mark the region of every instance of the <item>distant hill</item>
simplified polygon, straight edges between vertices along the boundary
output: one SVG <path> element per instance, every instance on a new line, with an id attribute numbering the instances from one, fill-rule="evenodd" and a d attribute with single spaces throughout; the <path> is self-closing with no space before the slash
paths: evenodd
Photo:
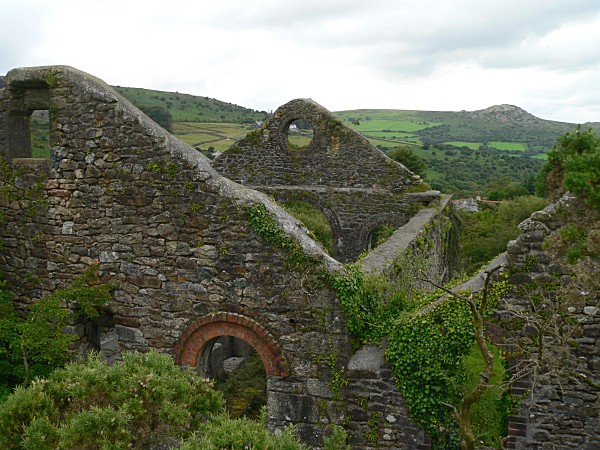
<path id="1" fill-rule="evenodd" d="M 552 149 L 558 137 L 564 133 L 575 129 L 576 124 L 545 120 L 537 117 L 517 106 L 503 104 L 475 111 L 444 112 L 438 111 L 392 110 L 371 110 L 365 109 L 335 112 L 337 116 L 347 125 L 362 133 L 385 152 L 401 145 L 408 145 L 428 166 L 426 178 L 434 188 L 460 196 L 470 196 L 479 193 L 484 196 L 491 192 L 506 189 L 514 192 L 533 193 L 534 179 L 544 162 L 547 152 Z M 595 129 L 600 133 L 600 124 L 584 124 Z"/>
<path id="2" fill-rule="evenodd" d="M 517 106 L 503 104 L 475 111 L 460 111 L 456 112 L 364 109 L 334 112 L 345 124 L 365 135 L 372 143 L 386 152 L 400 145 L 407 145 L 427 163 L 426 180 L 436 189 L 460 196 L 484 195 L 501 189 L 525 193 L 533 193 L 534 179 L 544 162 L 546 155 L 560 135 L 575 128 L 575 124 L 541 119 Z M 141 109 L 160 107 L 170 112 L 173 120 L 172 133 L 210 157 L 225 150 L 236 140 L 246 135 L 251 129 L 250 124 L 267 118 L 267 112 L 254 110 L 207 97 L 137 88 L 115 86 L 116 90 Z M 586 124 L 600 132 L 600 123 Z"/>
<path id="3" fill-rule="evenodd" d="M 118 92 L 140 109 L 146 109 L 152 107 L 162 107 L 169 111 L 174 122 L 209 122 L 246 123 L 250 124 L 258 120 L 264 120 L 268 114 L 264 111 L 258 111 L 207 97 L 184 94 L 177 92 L 169 92 L 129 87 L 113 86 Z"/>
<path id="4" fill-rule="evenodd" d="M 340 118 L 346 119 L 348 125 L 365 134 L 378 138 L 395 136 L 399 142 L 403 136 L 408 143 L 431 145 L 444 144 L 477 148 L 487 146 L 503 150 L 513 149 L 522 151 L 531 156 L 544 153 L 551 149 L 558 137 L 565 132 L 574 129 L 575 124 L 541 119 L 516 106 L 503 104 L 492 106 L 483 110 L 453 112 L 394 110 L 360 110 L 344 111 L 336 113 Z M 585 124 L 596 129 L 600 132 L 600 124 Z M 358 120 L 360 126 L 352 125 Z M 379 124 L 372 120 L 384 122 Z"/>

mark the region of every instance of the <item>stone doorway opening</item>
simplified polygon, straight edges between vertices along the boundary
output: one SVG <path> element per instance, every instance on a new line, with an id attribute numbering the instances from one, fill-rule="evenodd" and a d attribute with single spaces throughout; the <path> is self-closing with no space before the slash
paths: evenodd
<path id="1" fill-rule="evenodd" d="M 251 318 L 234 313 L 220 312 L 203 316 L 194 321 L 183 331 L 174 348 L 174 354 L 176 363 L 193 368 L 202 376 L 214 379 L 214 375 L 220 372 L 219 368 L 222 364 L 225 372 L 225 361 L 232 358 L 244 357 L 245 364 L 239 364 L 239 360 L 234 359 L 227 362 L 228 368 L 234 368 L 242 365 L 254 367 L 256 373 L 255 378 L 260 378 L 265 387 L 260 389 L 265 392 L 264 396 L 266 405 L 271 394 L 268 386 L 273 378 L 281 379 L 289 376 L 288 364 L 281 348 L 274 337 L 267 329 Z M 261 410 L 259 405 L 256 409 Z M 263 374 L 260 369 L 264 370 Z"/>
<path id="2" fill-rule="evenodd" d="M 254 348 L 243 340 L 232 336 L 219 336 L 206 343 L 199 356 L 196 370 L 201 376 L 214 380 L 216 388 L 222 392 L 227 403 L 227 409 L 233 418 L 244 417 L 255 419 L 259 417 L 261 408 L 267 404 L 267 377 L 264 365 L 260 356 Z"/>

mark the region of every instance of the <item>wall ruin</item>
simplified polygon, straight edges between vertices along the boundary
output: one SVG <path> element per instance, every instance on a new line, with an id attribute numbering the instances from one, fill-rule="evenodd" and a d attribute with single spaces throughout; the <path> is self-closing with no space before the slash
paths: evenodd
<path id="1" fill-rule="evenodd" d="M 216 336 L 234 336 L 255 347 L 266 367 L 269 425 L 273 430 L 294 423 L 302 440 L 318 447 L 331 422 L 361 430 L 361 417 L 346 417 L 345 409 L 338 406 L 371 382 L 357 376 L 349 387 L 333 393 L 328 381 L 333 371 L 347 373 L 351 353 L 346 322 L 332 289 L 312 275 L 292 270 L 286 254 L 266 242 L 250 225 L 249 210 L 263 207 L 288 237 L 329 272 L 343 271 L 343 265 L 329 256 L 309 237 L 303 227 L 264 194 L 233 182 L 218 173 L 204 156 L 164 131 L 103 82 L 68 66 L 14 69 L 7 74 L 5 87 L 0 90 L 0 154 L 3 158 L 0 203 L 2 215 L 0 265 L 12 290 L 17 308 L 21 310 L 76 278 L 90 265 L 98 264 L 101 276 L 117 283 L 114 295 L 101 319 L 74 325 L 72 331 L 79 335 L 81 347 L 98 347 L 107 359 L 118 359 L 122 351 L 157 349 L 171 354 L 181 364 L 200 365 L 206 344 Z M 393 432 L 379 431 L 380 446 L 411 449 L 424 441 L 423 431 L 401 421 L 407 416 L 389 370 L 377 371 L 389 394 L 399 397 L 384 408 L 396 421 Z M 379 176 L 387 191 L 368 186 L 360 173 L 348 188 L 364 194 L 398 200 L 409 182 L 418 181 L 401 166 L 384 161 L 389 178 Z M 49 158 L 32 158 L 27 129 L 31 110 L 48 109 L 52 144 Z M 411 203 L 433 206 L 438 194 L 422 193 L 398 207 L 399 224 L 407 221 Z M 337 151 L 342 152 L 346 130 L 339 133 Z M 349 256 L 356 250 L 343 250 L 339 254 Z M 375 401 L 373 408 L 384 407 Z"/>
<path id="2" fill-rule="evenodd" d="M 333 257 L 343 262 L 355 260 L 361 252 L 369 248 L 370 233 L 377 227 L 385 224 L 397 228 L 405 224 L 417 210 L 439 200 L 439 191 L 419 192 L 421 183 L 420 177 L 408 171 L 405 167 L 389 158 L 362 136 L 344 125 L 326 109 L 309 99 L 296 99 L 282 106 L 258 129 L 236 143 L 216 159 L 213 165 L 219 172 L 233 180 L 269 194 L 280 202 L 295 200 L 306 202 L 321 210 L 330 222 L 334 240 Z M 295 120 L 302 120 L 311 124 L 314 136 L 304 149 L 294 148 L 288 141 L 288 129 Z"/>

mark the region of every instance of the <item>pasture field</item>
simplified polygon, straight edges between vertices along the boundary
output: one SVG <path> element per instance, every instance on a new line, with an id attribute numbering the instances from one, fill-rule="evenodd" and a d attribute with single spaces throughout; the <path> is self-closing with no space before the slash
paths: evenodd
<path id="1" fill-rule="evenodd" d="M 496 141 L 492 141 L 488 143 L 489 147 L 495 148 L 499 150 L 520 151 L 527 151 L 528 147 L 526 144 L 518 142 L 508 142 Z"/>
<path id="2" fill-rule="evenodd" d="M 346 122 L 350 127 L 362 133 L 377 132 L 384 132 L 385 129 L 388 132 L 403 132 L 410 133 L 438 125 L 437 123 L 429 124 L 403 120 L 384 119 L 386 120 L 376 120 L 360 121 L 360 125 L 354 125 L 356 124 Z"/>
<path id="3" fill-rule="evenodd" d="M 236 123 L 209 123 L 187 122 L 174 122 L 173 127 L 173 134 L 179 139 L 205 153 L 209 152 L 209 147 L 213 147 L 213 151 L 222 152 L 228 149 L 234 143 L 238 140 L 246 136 L 252 129 L 248 125 Z"/>

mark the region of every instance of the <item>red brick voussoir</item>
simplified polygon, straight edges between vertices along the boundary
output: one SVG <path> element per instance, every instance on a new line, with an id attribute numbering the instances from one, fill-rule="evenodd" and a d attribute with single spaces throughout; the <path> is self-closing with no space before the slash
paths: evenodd
<path id="1" fill-rule="evenodd" d="M 194 321 L 183 331 L 174 348 L 174 356 L 177 364 L 196 367 L 198 358 L 205 344 L 214 338 L 222 336 L 232 336 L 243 340 L 252 346 L 259 354 L 263 362 L 267 376 L 278 376 L 285 377 L 289 375 L 288 365 L 281 347 L 277 342 L 274 336 L 264 327 L 254 320 L 239 314 L 222 312 L 206 315 Z"/>

